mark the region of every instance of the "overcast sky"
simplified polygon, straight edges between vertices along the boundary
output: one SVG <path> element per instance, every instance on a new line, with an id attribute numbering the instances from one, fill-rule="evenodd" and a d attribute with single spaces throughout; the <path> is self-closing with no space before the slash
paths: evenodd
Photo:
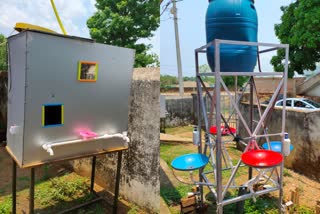
<path id="1" fill-rule="evenodd" d="M 16 22 L 23 22 L 42 26 L 53 30 L 61 33 L 61 31 L 51 6 L 50 0 L 0 0 L 0 32 L 6 36 L 9 36 L 12 32 Z M 71 35 L 90 38 L 88 29 L 86 25 L 87 20 L 95 11 L 95 0 L 55 0 L 56 6 L 67 33 Z M 159 30 L 155 32 L 155 37 L 149 40 L 142 40 L 144 42 L 153 44 L 152 52 L 160 54 L 160 34 Z"/>
<path id="2" fill-rule="evenodd" d="M 194 76 L 195 74 L 194 50 L 199 47 L 206 44 L 205 27 L 205 16 L 208 5 L 208 0 L 183 0 L 177 2 L 178 13 L 179 33 L 181 52 L 183 76 Z M 279 7 L 290 4 L 293 0 L 255 0 L 255 6 L 257 11 L 259 24 L 258 29 L 258 42 L 279 43 L 279 41 L 275 35 L 274 30 L 274 24 L 279 23 L 282 13 Z M 165 11 L 161 17 L 161 31 L 160 35 L 161 39 L 161 45 L 160 49 L 161 53 L 161 74 L 168 74 L 177 76 L 177 70 L 174 27 L 172 16 L 170 13 L 171 4 L 167 11 Z M 262 70 L 265 71 L 273 71 L 272 67 L 269 62 L 274 53 L 261 54 Z M 200 58 L 200 64 L 207 64 L 205 54 L 202 54 Z M 164 0 L 160 11 L 162 11 L 164 6 L 170 0 Z"/>

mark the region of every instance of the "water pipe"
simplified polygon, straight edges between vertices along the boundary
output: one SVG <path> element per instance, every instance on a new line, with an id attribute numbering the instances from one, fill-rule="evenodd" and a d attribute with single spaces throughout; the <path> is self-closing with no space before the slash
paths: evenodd
<path id="1" fill-rule="evenodd" d="M 62 23 L 58 13 L 55 5 L 54 0 L 50 0 L 51 4 L 55 14 L 57 20 L 62 31 L 64 35 L 67 35 L 67 32 L 66 32 L 64 27 Z"/>
<path id="2" fill-rule="evenodd" d="M 101 136 L 95 137 L 91 139 L 80 139 L 65 141 L 60 142 L 46 143 L 42 145 L 42 148 L 45 150 L 52 156 L 54 155 L 53 147 L 55 147 L 67 145 L 80 143 L 96 141 L 101 140 L 105 140 L 115 138 L 121 138 L 124 142 L 126 146 L 127 146 L 130 140 L 129 139 L 126 132 L 122 133 L 112 134 L 111 135 L 107 134 Z"/>

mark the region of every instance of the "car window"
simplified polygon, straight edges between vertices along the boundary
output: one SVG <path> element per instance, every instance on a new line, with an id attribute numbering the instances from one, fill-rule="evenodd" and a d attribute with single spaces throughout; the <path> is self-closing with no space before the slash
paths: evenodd
<path id="1" fill-rule="evenodd" d="M 291 107 L 292 105 L 291 106 L 292 100 L 286 100 L 286 105 L 287 107 Z"/>
<path id="2" fill-rule="evenodd" d="M 317 108 L 320 108 L 320 104 L 311 100 L 303 100 L 306 102 L 309 104 L 310 104 Z"/>
<path id="3" fill-rule="evenodd" d="M 283 106 L 283 101 L 281 101 L 277 103 L 276 106 Z"/>
<path id="4" fill-rule="evenodd" d="M 307 106 L 308 105 L 304 102 L 297 100 L 295 100 L 294 103 L 294 107 L 301 108 L 306 108 Z"/>

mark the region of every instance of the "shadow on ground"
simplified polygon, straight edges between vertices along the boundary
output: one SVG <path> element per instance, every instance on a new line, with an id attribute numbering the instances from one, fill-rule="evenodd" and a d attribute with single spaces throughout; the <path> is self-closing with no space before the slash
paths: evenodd
<path id="1" fill-rule="evenodd" d="M 90 200 L 97 198 L 97 196 L 90 193 L 90 183 L 89 179 L 80 176 L 75 173 L 73 173 L 68 162 L 62 162 L 43 166 L 35 168 L 35 213 L 44 214 L 54 214 L 59 213 L 72 207 L 77 206 Z M 4 148 L 0 148 L 0 213 L 11 213 L 12 205 L 12 200 L 11 196 L 12 190 L 12 165 L 13 163 L 11 158 Z M 29 197 L 30 175 L 30 169 L 21 169 L 17 166 L 17 213 L 29 213 Z M 86 214 L 99 214 L 112 213 L 113 207 L 113 194 L 109 192 L 97 185 L 94 185 L 98 195 L 104 199 L 83 208 L 69 212 L 67 213 Z M 119 200 L 118 205 L 118 214 L 127 213 L 134 210 L 138 213 L 139 209 L 133 206 L 129 203 L 123 200 Z"/>

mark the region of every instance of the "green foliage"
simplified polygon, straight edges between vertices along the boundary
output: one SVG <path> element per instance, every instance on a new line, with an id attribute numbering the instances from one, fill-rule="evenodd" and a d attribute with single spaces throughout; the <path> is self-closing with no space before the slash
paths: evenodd
<path id="1" fill-rule="evenodd" d="M 1 201 L 0 204 L 0 214 L 6 214 L 11 213 L 12 203 L 12 198 L 10 197 L 8 197 L 3 200 L 5 201 Z"/>
<path id="2" fill-rule="evenodd" d="M 196 77 L 183 77 L 183 81 L 196 81 Z"/>
<path id="3" fill-rule="evenodd" d="M 68 178 L 68 176 L 63 176 L 61 177 L 56 177 L 47 182 L 42 183 L 37 186 L 38 190 L 35 192 L 35 196 L 36 200 L 39 200 L 41 205 L 44 205 L 53 204 L 60 201 L 68 201 L 72 199 L 77 195 L 85 195 L 89 193 L 89 188 L 87 184 L 86 183 L 87 179 L 78 176 L 71 179 Z"/>
<path id="4" fill-rule="evenodd" d="M 211 70 L 208 64 L 202 64 L 204 65 L 200 65 L 199 70 L 200 73 L 210 73 L 211 71 Z M 215 78 L 212 76 L 208 77 L 210 76 L 204 76 L 206 77 L 202 77 L 202 79 L 203 81 L 208 83 L 212 85 L 213 84 L 215 83 Z"/>
<path id="5" fill-rule="evenodd" d="M 283 176 L 289 177 L 293 177 L 292 176 L 289 171 L 288 169 L 284 169 L 283 172 Z"/>
<path id="6" fill-rule="evenodd" d="M 213 85 L 215 82 L 215 78 L 213 77 L 205 76 L 207 77 L 202 77 L 202 80 L 205 82 L 210 83 L 208 84 Z"/>
<path id="7" fill-rule="evenodd" d="M 258 197 L 256 202 L 253 202 L 253 200 L 246 200 L 245 203 L 245 207 L 244 205 L 245 210 L 244 213 L 256 214 L 265 213 L 270 213 L 270 214 L 274 213 L 274 214 L 278 213 L 277 204 L 277 200 L 276 200 L 273 198 L 262 197 Z"/>
<path id="8" fill-rule="evenodd" d="M 138 43 L 141 38 L 147 39 L 153 36 L 153 32 L 158 28 L 160 23 L 159 2 L 158 0 L 97 0 L 95 5 L 97 10 L 93 16 L 87 20 L 87 25 L 89 29 L 91 37 L 98 42 L 113 45 L 135 49 L 136 51 L 135 67 L 144 67 L 157 63 L 157 57 L 153 54 L 148 53 L 148 52 L 152 46 L 144 44 Z"/>
<path id="9" fill-rule="evenodd" d="M 7 45 L 6 41 L 7 41 L 4 35 L 0 34 L 0 71 L 7 71 Z"/>
<path id="10" fill-rule="evenodd" d="M 160 194 L 161 196 L 168 205 L 170 206 L 179 204 L 181 198 L 182 198 L 188 195 L 186 194 L 191 191 L 192 185 L 186 185 L 180 184 L 174 188 L 166 186 L 160 187 Z"/>
<path id="11" fill-rule="evenodd" d="M 202 73 L 207 73 L 211 71 L 209 65 L 207 64 L 202 64 L 204 65 L 200 65 L 199 68 L 199 72 Z"/>
<path id="12" fill-rule="evenodd" d="M 227 87 L 234 87 L 235 85 L 235 77 L 231 76 L 226 76 L 222 77 L 222 78 L 225 83 Z M 249 79 L 249 77 L 242 76 L 238 76 L 237 85 L 238 87 L 242 87 Z"/>
<path id="13" fill-rule="evenodd" d="M 178 80 L 177 77 L 168 75 L 160 75 L 160 88 L 169 88 L 176 84 L 178 84 Z"/>
<path id="14" fill-rule="evenodd" d="M 171 167 L 171 163 L 173 159 L 181 155 L 190 153 L 194 153 L 196 151 L 194 150 L 189 148 L 185 148 L 185 146 L 183 145 L 177 145 L 161 144 L 160 147 L 160 157 L 167 163 L 169 167 Z M 167 131 L 166 133 L 168 133 Z"/>
<path id="15" fill-rule="evenodd" d="M 320 1 L 308 0 L 293 1 L 289 6 L 281 7 L 283 14 L 281 18 L 282 22 L 283 23 L 275 25 L 275 32 L 281 43 L 290 44 L 289 57 L 290 62 L 289 69 L 289 77 L 293 76 L 295 71 L 302 74 L 304 70 L 316 70 L 316 63 L 320 61 Z M 277 56 L 272 57 L 271 63 L 274 67 L 275 71 L 280 72 L 284 70 L 284 67 L 282 62 L 285 57 L 285 51 L 281 49 L 277 51 Z"/>
<path id="16" fill-rule="evenodd" d="M 42 180 L 47 180 L 49 177 L 49 172 L 50 166 L 47 164 L 45 164 L 45 166 L 44 164 L 42 168 L 43 172 Z"/>
<path id="17" fill-rule="evenodd" d="M 311 209 L 307 207 L 303 206 L 299 206 L 295 205 L 289 209 L 290 213 L 306 214 L 314 214 L 315 212 Z"/>

